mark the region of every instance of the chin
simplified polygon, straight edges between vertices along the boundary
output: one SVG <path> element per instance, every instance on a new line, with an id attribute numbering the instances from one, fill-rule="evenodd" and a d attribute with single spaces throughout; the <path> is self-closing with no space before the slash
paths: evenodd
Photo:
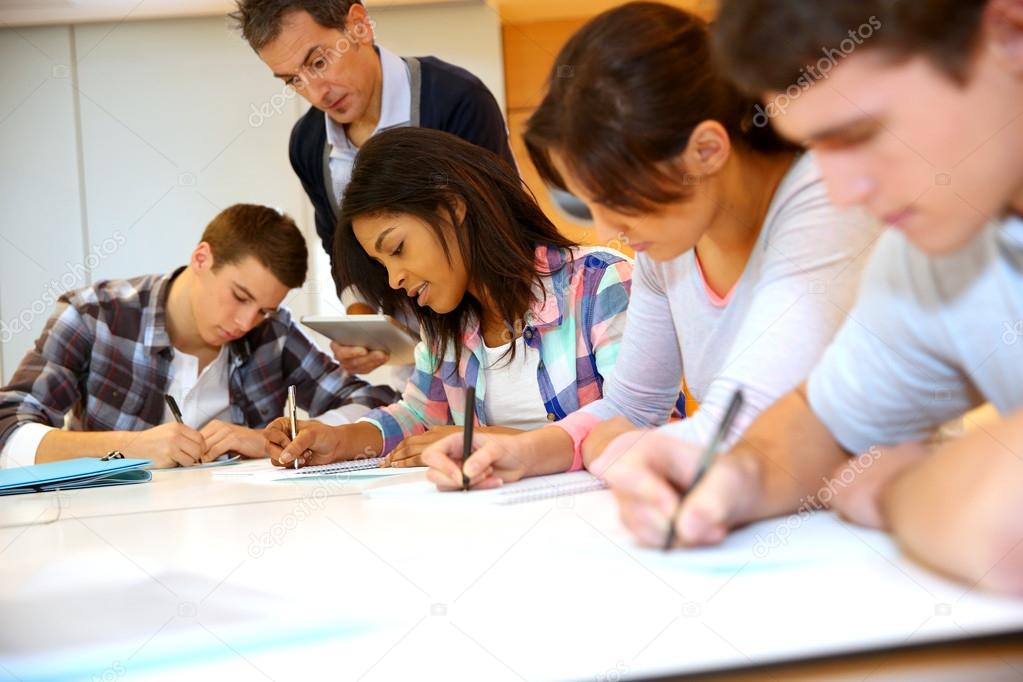
<path id="1" fill-rule="evenodd" d="M 326 113 L 335 124 L 342 125 L 346 125 L 352 123 L 354 119 L 347 111 L 345 114 L 341 114 L 332 110 L 328 110 Z"/>
<path id="2" fill-rule="evenodd" d="M 435 313 L 442 315 L 449 314 L 454 310 L 456 306 L 452 306 L 428 304 L 426 307 L 433 311 Z"/>
<path id="3" fill-rule="evenodd" d="M 694 248 L 693 246 L 685 248 L 679 248 L 668 245 L 653 245 L 644 252 L 651 260 L 658 262 L 666 262 L 674 260 Z"/>
<path id="4" fill-rule="evenodd" d="M 462 300 L 460 300 L 454 303 L 448 302 L 429 302 L 425 307 L 440 315 L 445 315 L 450 313 L 456 309 Z"/>
<path id="5" fill-rule="evenodd" d="M 228 343 L 228 340 L 223 337 L 216 329 L 211 329 L 201 334 L 203 341 L 210 346 L 216 347 L 220 347 Z"/>
<path id="6" fill-rule="evenodd" d="M 335 110 L 327 110 L 327 115 L 336 123 L 340 125 L 347 125 L 361 119 L 365 112 L 365 108 L 350 107 L 342 113 Z"/>
<path id="7" fill-rule="evenodd" d="M 944 229 L 940 228 L 935 228 L 917 233 L 907 233 L 906 236 L 915 248 L 929 256 L 938 258 L 952 255 L 966 248 L 983 230 L 983 225 L 969 231 L 962 231 L 951 228 Z"/>

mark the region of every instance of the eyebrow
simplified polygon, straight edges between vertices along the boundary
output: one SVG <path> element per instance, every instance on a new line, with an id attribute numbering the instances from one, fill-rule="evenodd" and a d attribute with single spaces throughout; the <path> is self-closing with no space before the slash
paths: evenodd
<path id="1" fill-rule="evenodd" d="M 308 62 L 310 58 L 317 50 L 321 49 L 321 45 L 313 45 L 307 52 L 299 68 L 303 68 Z M 278 78 L 283 79 L 289 79 L 296 76 L 293 74 L 285 74 L 274 72 L 273 75 Z"/>
<path id="2" fill-rule="evenodd" d="M 844 135 L 848 134 L 849 131 L 867 124 L 877 125 L 877 117 L 870 115 L 865 115 L 860 117 L 838 124 L 810 136 L 804 140 L 804 144 L 808 146 L 819 143 L 823 141 L 835 138 L 840 138 Z"/>
<path id="3" fill-rule="evenodd" d="M 254 301 L 256 300 L 254 295 L 244 286 L 237 282 L 232 282 L 232 284 L 240 290 L 245 295 L 250 299 Z M 262 308 L 261 310 L 268 313 L 273 312 L 277 309 L 275 308 Z"/>
<path id="4" fill-rule="evenodd" d="M 255 296 L 244 286 L 237 282 L 232 282 L 233 285 L 239 289 L 248 297 L 254 300 Z"/>
<path id="5" fill-rule="evenodd" d="M 382 242 L 386 237 L 388 235 L 396 229 L 396 227 L 392 227 L 383 231 L 377 238 L 375 243 L 374 248 L 377 252 L 381 251 Z"/>

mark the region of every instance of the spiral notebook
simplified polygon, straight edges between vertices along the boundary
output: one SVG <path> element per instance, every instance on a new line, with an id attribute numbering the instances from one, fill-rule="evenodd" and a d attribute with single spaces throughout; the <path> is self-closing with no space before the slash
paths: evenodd
<path id="1" fill-rule="evenodd" d="M 268 460 L 261 460 L 261 464 L 250 467 L 236 467 L 234 471 L 215 472 L 214 476 L 218 478 L 223 477 L 247 479 L 253 482 L 295 481 L 316 478 L 329 477 L 341 479 L 391 477 L 427 471 L 427 467 L 412 467 L 398 468 L 382 467 L 385 458 L 377 457 L 315 466 L 302 467 L 297 469 L 274 466 Z"/>
<path id="2" fill-rule="evenodd" d="M 384 461 L 383 457 L 370 458 L 354 460 L 314 466 L 304 467 L 297 469 L 282 469 L 290 475 L 295 476 L 323 475 L 347 473 L 355 471 L 359 471 L 375 469 L 379 469 Z"/>
<path id="3" fill-rule="evenodd" d="M 468 501 L 502 505 L 518 504 L 586 493 L 606 489 L 606 483 L 586 471 L 577 471 L 530 478 L 507 484 L 495 489 L 483 490 L 472 490 L 466 493 L 456 492 L 440 492 L 433 483 L 426 481 L 393 484 L 368 490 L 363 493 L 371 498 L 392 499 L 431 499 L 461 503 Z"/>
<path id="4" fill-rule="evenodd" d="M 291 469 L 284 468 L 267 475 L 275 480 L 292 480 L 315 477 L 367 478 L 401 476 L 426 471 L 428 467 L 400 467 L 394 468 L 381 466 L 384 461 L 383 457 L 364 459 Z"/>

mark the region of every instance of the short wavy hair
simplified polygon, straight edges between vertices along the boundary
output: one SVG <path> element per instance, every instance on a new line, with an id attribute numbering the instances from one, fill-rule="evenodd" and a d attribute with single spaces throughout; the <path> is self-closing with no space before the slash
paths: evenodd
<path id="1" fill-rule="evenodd" d="M 758 94 L 785 90 L 825 54 L 853 40 L 858 49 L 883 50 L 896 59 L 923 55 L 955 81 L 964 82 L 981 32 L 982 20 L 988 0 L 723 0 L 714 27 L 715 55 L 732 77 L 745 91 Z"/>
<path id="2" fill-rule="evenodd" d="M 348 14 L 353 5 L 362 5 L 361 0 L 237 0 L 235 11 L 228 15 L 241 32 L 243 37 L 256 52 L 260 50 L 280 35 L 285 17 L 296 11 L 306 11 L 319 25 L 344 31 Z"/>

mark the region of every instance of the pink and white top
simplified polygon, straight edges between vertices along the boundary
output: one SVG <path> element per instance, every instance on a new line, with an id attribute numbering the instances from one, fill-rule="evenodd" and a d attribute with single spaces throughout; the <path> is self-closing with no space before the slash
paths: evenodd
<path id="1" fill-rule="evenodd" d="M 617 364 L 601 399 L 559 422 L 579 443 L 596 421 L 623 415 L 641 426 L 659 426 L 677 438 L 703 445 L 709 441 L 736 387 L 742 386 L 747 400 L 730 435 L 733 442 L 763 410 L 804 381 L 844 320 L 855 299 L 862 269 L 882 226 L 860 212 L 840 211 L 831 205 L 811 154 L 806 154 L 793 164 L 776 190 L 748 264 L 732 291 L 722 298 L 709 289 L 694 250 L 668 262 L 655 262 L 641 254 L 637 259 L 626 330 Z M 674 406 L 683 377 L 700 409 L 688 418 L 665 425 Z"/>

